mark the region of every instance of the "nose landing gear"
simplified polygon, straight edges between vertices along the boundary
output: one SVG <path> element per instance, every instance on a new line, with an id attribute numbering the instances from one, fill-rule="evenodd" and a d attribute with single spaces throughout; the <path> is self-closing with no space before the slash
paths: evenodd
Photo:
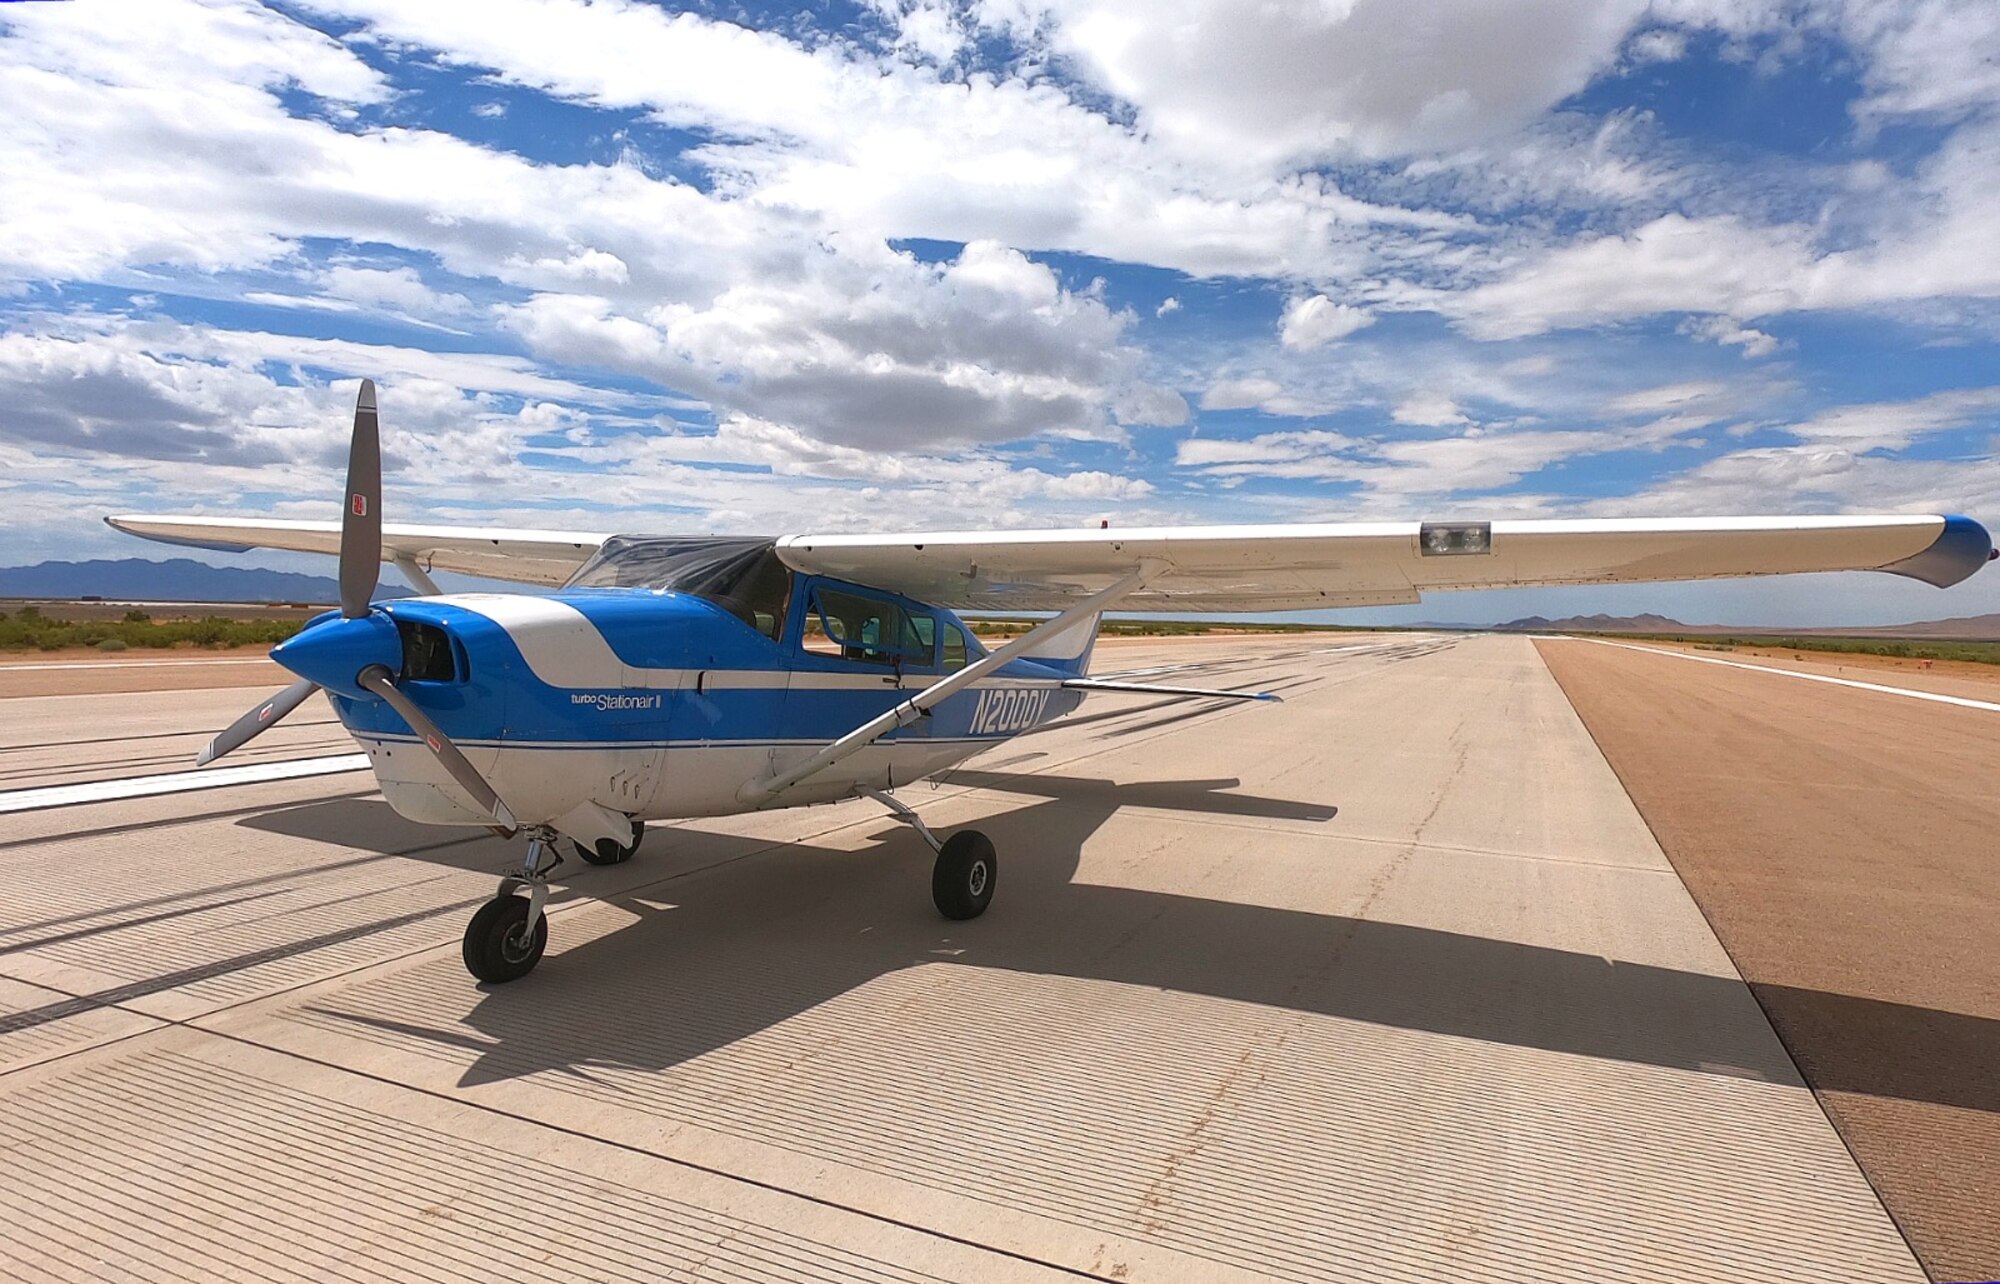
<path id="1" fill-rule="evenodd" d="M 563 860 L 557 848 L 558 835 L 549 828 L 529 830 L 530 841 L 522 867 L 505 873 L 495 897 L 477 911 L 466 928 L 462 944 L 462 956 L 468 971 L 478 980 L 492 985 L 516 980 L 534 969 L 545 951 L 549 931 L 545 911 L 549 887 L 548 877 Z M 529 891 L 526 897 L 516 894 L 523 886 Z"/>

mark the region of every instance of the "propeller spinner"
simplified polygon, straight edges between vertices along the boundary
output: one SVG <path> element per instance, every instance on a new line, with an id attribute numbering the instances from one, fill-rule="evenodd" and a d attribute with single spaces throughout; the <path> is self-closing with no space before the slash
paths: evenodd
<path id="1" fill-rule="evenodd" d="M 394 682 L 401 665 L 400 639 L 392 621 L 372 607 L 382 559 L 381 471 L 376 389 L 372 380 L 363 380 L 358 394 L 350 443 L 338 571 L 341 618 L 322 620 L 273 650 L 272 658 L 301 675 L 301 679 L 235 721 L 199 753 L 198 767 L 227 755 L 285 717 L 316 692 L 329 685 L 349 698 L 381 698 L 398 712 L 454 781 L 506 830 L 517 826 L 514 816 L 487 781 L 425 713 Z"/>

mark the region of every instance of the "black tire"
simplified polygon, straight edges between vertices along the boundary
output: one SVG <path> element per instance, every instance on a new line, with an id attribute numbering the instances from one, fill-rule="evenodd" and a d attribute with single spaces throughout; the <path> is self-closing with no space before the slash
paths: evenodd
<path id="1" fill-rule="evenodd" d="M 992 842 L 981 831 L 961 830 L 947 838 L 936 858 L 933 877 L 933 900 L 940 913 L 952 920 L 968 920 L 982 915 L 992 900 L 997 880 L 997 859 Z"/>
<path id="2" fill-rule="evenodd" d="M 601 840 L 594 850 L 572 840 L 570 845 L 577 856 L 587 863 L 599 866 L 617 865 L 631 859 L 636 852 L 643 837 L 644 821 L 632 820 L 633 841 L 630 847 L 619 847 L 609 839 Z"/>
<path id="3" fill-rule="evenodd" d="M 516 980 L 531 971 L 542 958 L 548 938 L 547 916 L 539 916 L 531 939 L 524 944 L 521 938 L 530 907 L 528 898 L 511 894 L 497 897 L 478 909 L 468 925 L 463 940 L 463 958 L 469 972 L 480 982 L 495 984 Z"/>

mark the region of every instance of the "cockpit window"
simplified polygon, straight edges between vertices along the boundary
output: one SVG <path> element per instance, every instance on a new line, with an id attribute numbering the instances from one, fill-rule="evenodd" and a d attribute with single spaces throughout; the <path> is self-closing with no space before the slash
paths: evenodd
<path id="1" fill-rule="evenodd" d="M 784 625 L 793 575 L 777 557 L 773 539 L 761 538 L 615 536 L 605 541 L 596 554 L 570 578 L 566 587 L 617 587 L 668 590 L 697 596 L 718 605 L 766 637 L 777 640 Z"/>
<path id="2" fill-rule="evenodd" d="M 821 584 L 814 590 L 810 605 L 830 650 L 836 649 L 841 658 L 885 665 L 907 663 L 929 665 L 932 651 L 919 635 L 910 617 L 897 603 L 884 599 L 853 593 Z M 818 652 L 822 650 L 810 633 L 805 642 L 806 650 Z"/>

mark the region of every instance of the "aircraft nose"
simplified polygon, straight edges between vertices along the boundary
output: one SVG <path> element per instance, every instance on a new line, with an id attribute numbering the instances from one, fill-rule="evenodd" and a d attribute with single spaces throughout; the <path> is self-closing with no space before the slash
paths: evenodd
<path id="1" fill-rule="evenodd" d="M 329 618 L 311 626 L 271 650 L 271 658 L 293 672 L 343 696 L 354 699 L 374 699 L 355 679 L 365 669 L 378 664 L 396 672 L 402 666 L 403 650 L 396 624 L 379 611 L 360 618 Z"/>

